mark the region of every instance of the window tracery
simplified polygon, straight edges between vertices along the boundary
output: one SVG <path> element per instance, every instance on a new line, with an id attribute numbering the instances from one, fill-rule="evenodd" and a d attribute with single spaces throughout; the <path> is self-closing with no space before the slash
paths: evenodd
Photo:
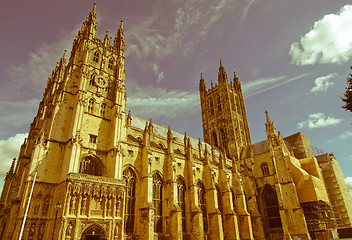
<path id="1" fill-rule="evenodd" d="M 267 184 L 264 188 L 263 193 L 263 200 L 265 212 L 266 220 L 267 218 L 267 223 L 269 228 L 282 228 L 282 224 L 279 209 L 279 205 L 277 196 L 276 192 L 274 188 L 268 185 Z"/>
<path id="2" fill-rule="evenodd" d="M 204 232 L 207 232 L 208 230 L 207 213 L 207 211 L 205 199 L 205 189 L 203 183 L 199 181 L 197 184 L 198 196 L 198 202 L 199 206 L 202 211 L 203 219 L 203 228 Z"/>
<path id="3" fill-rule="evenodd" d="M 261 168 L 263 176 L 266 176 L 270 174 L 268 164 L 267 163 L 263 163 L 261 166 Z"/>
<path id="4" fill-rule="evenodd" d="M 94 99 L 92 98 L 90 99 L 89 100 L 88 107 L 88 111 L 89 113 L 93 113 L 94 107 Z"/>
<path id="5" fill-rule="evenodd" d="M 94 62 L 98 62 L 99 60 L 99 53 L 97 50 L 94 54 L 93 59 Z"/>
<path id="6" fill-rule="evenodd" d="M 186 189 L 184 181 L 180 178 L 178 178 L 177 183 L 177 190 L 178 204 L 181 209 L 182 217 L 182 231 L 185 232 L 186 232 L 186 226 L 185 209 L 186 211 L 185 204 L 185 189 Z"/>
<path id="7" fill-rule="evenodd" d="M 106 108 L 106 104 L 104 102 L 101 104 L 100 115 L 103 116 L 105 115 Z"/>
<path id="8" fill-rule="evenodd" d="M 108 67 L 109 69 L 113 69 L 114 61 L 112 58 L 109 60 Z"/>
<path id="9" fill-rule="evenodd" d="M 123 177 L 126 183 L 126 187 L 127 187 L 126 191 L 125 204 L 125 217 L 124 228 L 126 233 L 132 233 L 134 228 L 135 208 L 135 195 L 136 179 L 136 175 L 133 170 L 130 167 L 123 171 Z"/>
<path id="10" fill-rule="evenodd" d="M 163 214 L 162 196 L 163 184 L 161 176 L 157 173 L 153 175 L 153 202 L 155 210 L 154 213 L 154 231 L 158 233 L 162 232 L 162 218 Z"/>
<path id="11" fill-rule="evenodd" d="M 80 168 L 79 172 L 85 174 L 93 175 L 98 176 L 102 176 L 102 168 L 97 162 L 97 161 L 90 157 L 86 157 L 88 158 L 85 158 L 81 161 Z"/>

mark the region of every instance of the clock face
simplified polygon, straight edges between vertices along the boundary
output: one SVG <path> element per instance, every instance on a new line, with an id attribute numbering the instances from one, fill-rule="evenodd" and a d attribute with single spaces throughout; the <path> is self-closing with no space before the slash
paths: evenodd
<path id="1" fill-rule="evenodd" d="M 105 77 L 101 75 L 97 75 L 96 77 L 95 75 L 95 83 L 98 87 L 103 88 L 107 87 L 108 83 L 108 82 L 105 78 Z"/>

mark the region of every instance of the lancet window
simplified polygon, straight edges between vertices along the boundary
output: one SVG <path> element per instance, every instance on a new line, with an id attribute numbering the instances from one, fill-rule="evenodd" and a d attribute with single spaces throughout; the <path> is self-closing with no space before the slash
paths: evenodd
<path id="1" fill-rule="evenodd" d="M 162 220 L 163 214 L 162 196 L 163 184 L 161 176 L 157 173 L 153 175 L 153 202 L 155 211 L 154 212 L 154 231 L 158 233 L 162 232 Z"/>
<path id="2" fill-rule="evenodd" d="M 105 115 L 106 108 L 106 104 L 104 102 L 101 104 L 100 115 L 103 116 Z"/>
<path id="3" fill-rule="evenodd" d="M 90 98 L 92 99 L 89 99 L 88 107 L 88 111 L 89 113 L 93 113 L 94 105 L 94 99 Z"/>
<path id="4" fill-rule="evenodd" d="M 185 191 L 186 189 L 184 181 L 180 178 L 178 178 L 177 183 L 177 188 L 178 204 L 181 209 L 182 217 L 182 231 L 185 232 L 186 232 L 186 223 L 185 210 L 186 212 L 185 203 Z"/>
<path id="5" fill-rule="evenodd" d="M 279 211 L 279 205 L 277 196 L 276 192 L 274 188 L 268 185 L 267 184 L 264 188 L 263 193 L 263 200 L 265 212 L 265 215 L 267 220 L 267 224 L 269 228 L 282 228 L 282 224 Z"/>
<path id="6" fill-rule="evenodd" d="M 207 232 L 208 230 L 207 211 L 205 199 L 205 189 L 202 183 L 202 182 L 199 181 L 197 184 L 198 196 L 198 202 L 199 206 L 202 211 L 203 219 L 203 228 L 204 232 Z"/>
<path id="7" fill-rule="evenodd" d="M 94 62 L 98 62 L 99 60 L 99 53 L 97 50 L 94 54 L 93 59 Z"/>
<path id="8" fill-rule="evenodd" d="M 135 198 L 136 178 L 136 174 L 130 167 L 123 171 L 123 177 L 125 181 L 127 187 L 126 191 L 125 204 L 125 217 L 124 228 L 126 233 L 133 233 L 134 226 L 135 212 Z"/>
<path id="9" fill-rule="evenodd" d="M 94 84 L 95 76 L 94 72 L 93 74 L 91 74 L 89 82 L 89 85 L 93 86 Z"/>
<path id="10" fill-rule="evenodd" d="M 112 58 L 109 60 L 108 67 L 109 69 L 113 69 L 114 60 Z"/>
<path id="11" fill-rule="evenodd" d="M 261 168 L 263 176 L 266 176 L 270 174 L 268 164 L 264 163 L 261 165 Z"/>

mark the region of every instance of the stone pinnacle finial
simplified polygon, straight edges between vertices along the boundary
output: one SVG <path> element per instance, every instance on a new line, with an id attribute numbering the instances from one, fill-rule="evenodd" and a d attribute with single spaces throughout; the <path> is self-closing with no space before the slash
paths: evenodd
<path id="1" fill-rule="evenodd" d="M 265 111 L 266 117 L 266 119 L 267 123 L 271 122 L 269 115 L 267 110 Z"/>
<path id="2" fill-rule="evenodd" d="M 120 25 L 119 29 L 123 29 L 123 20 L 121 19 Z"/>

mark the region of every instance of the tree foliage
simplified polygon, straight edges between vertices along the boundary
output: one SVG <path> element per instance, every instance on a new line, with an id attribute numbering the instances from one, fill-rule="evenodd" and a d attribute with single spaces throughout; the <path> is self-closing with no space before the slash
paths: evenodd
<path id="1" fill-rule="evenodd" d="M 347 79 L 347 87 L 345 88 L 346 90 L 343 94 L 342 100 L 345 104 L 341 107 L 343 108 L 347 111 L 351 111 L 352 113 L 352 73 L 350 73 L 348 78 Z M 350 66 L 350 67 L 352 71 L 352 66 Z"/>

